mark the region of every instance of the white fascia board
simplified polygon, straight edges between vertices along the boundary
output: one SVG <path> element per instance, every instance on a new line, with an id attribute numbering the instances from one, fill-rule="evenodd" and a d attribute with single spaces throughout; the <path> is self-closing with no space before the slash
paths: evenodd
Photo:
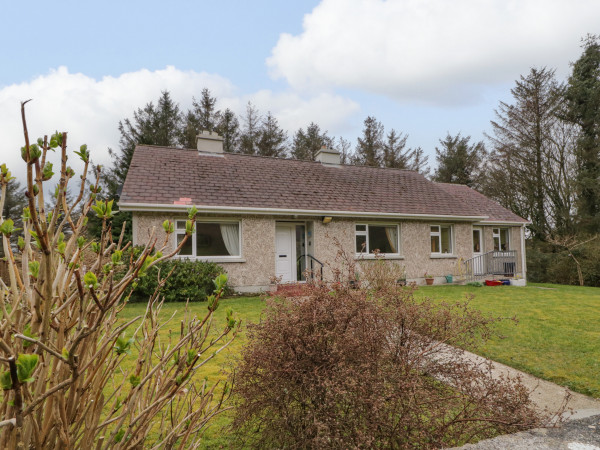
<path id="1" fill-rule="evenodd" d="M 512 221 L 485 221 L 485 220 L 477 223 L 476 225 L 481 225 L 482 226 L 486 225 L 491 226 L 517 226 L 521 227 L 531 223 L 532 222 Z"/>
<path id="2" fill-rule="evenodd" d="M 186 212 L 190 207 L 195 206 L 199 212 L 207 213 L 226 214 L 248 214 L 281 215 L 320 216 L 376 218 L 434 220 L 461 221 L 467 221 L 469 222 L 485 220 L 488 216 L 437 215 L 421 214 L 386 213 L 351 211 L 304 210 L 294 209 L 268 208 L 217 206 L 185 205 L 155 204 L 143 203 L 119 203 L 119 209 L 123 211 L 150 212 Z"/>

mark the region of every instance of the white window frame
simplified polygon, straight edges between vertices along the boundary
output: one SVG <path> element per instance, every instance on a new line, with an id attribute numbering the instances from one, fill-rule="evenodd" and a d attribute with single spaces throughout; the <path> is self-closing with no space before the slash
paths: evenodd
<path id="1" fill-rule="evenodd" d="M 197 233 L 196 224 L 194 227 L 194 232 L 190 237 L 192 244 L 192 255 L 175 255 L 174 258 L 196 260 L 200 261 L 221 262 L 244 262 L 243 256 L 242 235 L 242 220 L 238 220 L 214 218 L 208 218 L 204 219 L 197 219 L 194 223 L 214 223 L 218 224 L 225 223 L 238 223 L 239 237 L 238 235 L 239 243 L 240 255 L 205 256 L 196 256 L 196 243 Z M 173 245 L 175 250 L 177 247 L 178 236 L 185 235 L 185 223 L 188 219 L 174 219 L 175 227 Z M 177 223 L 181 221 L 184 225 L 184 229 L 177 229 Z"/>
<path id="2" fill-rule="evenodd" d="M 396 223 L 367 222 L 357 222 L 354 227 L 355 231 L 355 239 L 354 244 L 356 256 L 361 256 L 365 258 L 369 258 L 374 256 L 371 252 L 369 240 L 369 226 L 382 226 L 387 227 L 396 226 L 397 241 L 396 246 L 398 250 L 396 253 L 379 253 L 387 258 L 392 257 L 401 258 L 402 253 L 401 244 L 401 228 L 400 224 Z M 365 236 L 366 247 L 364 252 L 356 251 L 356 238 L 359 236 Z M 365 231 L 359 231 L 355 228 L 359 226 L 365 226 Z"/>
<path id="3" fill-rule="evenodd" d="M 450 257 L 455 257 L 454 228 L 452 224 L 429 224 L 429 245 L 431 248 L 431 237 L 438 237 L 438 242 L 439 252 L 435 252 L 431 251 L 431 257 L 437 258 Z M 449 228 L 450 238 L 450 253 L 442 253 L 442 245 L 441 232 L 442 228 Z M 433 231 L 430 229 L 437 226 L 437 231 Z"/>
<path id="4" fill-rule="evenodd" d="M 492 227 L 493 245 L 494 251 L 499 252 L 506 251 L 510 251 L 511 245 L 510 228 L 506 227 Z M 506 230 L 507 241 L 506 244 L 507 247 L 504 251 L 502 248 L 502 243 L 501 238 L 502 234 L 502 230 Z M 498 240 L 498 250 L 496 250 L 496 240 Z"/>

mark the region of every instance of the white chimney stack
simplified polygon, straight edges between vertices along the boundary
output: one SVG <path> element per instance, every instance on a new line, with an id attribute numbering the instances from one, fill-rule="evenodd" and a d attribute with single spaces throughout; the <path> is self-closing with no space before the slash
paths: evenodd
<path id="1" fill-rule="evenodd" d="M 319 151 L 316 156 L 316 160 L 323 164 L 332 165 L 340 165 L 341 163 L 340 157 L 340 153 L 333 149 L 327 148 L 326 146 L 322 146 L 322 147 Z"/>
<path id="2" fill-rule="evenodd" d="M 197 137 L 197 148 L 199 152 L 203 153 L 220 154 L 224 154 L 223 143 L 223 139 L 219 134 L 208 131 L 203 130 Z"/>

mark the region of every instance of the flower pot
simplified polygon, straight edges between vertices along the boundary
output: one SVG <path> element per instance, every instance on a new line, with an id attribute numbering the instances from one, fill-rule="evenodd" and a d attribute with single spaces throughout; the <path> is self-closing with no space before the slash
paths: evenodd
<path id="1" fill-rule="evenodd" d="M 426 284 L 429 285 L 433 285 L 434 281 L 434 278 L 425 278 Z"/>

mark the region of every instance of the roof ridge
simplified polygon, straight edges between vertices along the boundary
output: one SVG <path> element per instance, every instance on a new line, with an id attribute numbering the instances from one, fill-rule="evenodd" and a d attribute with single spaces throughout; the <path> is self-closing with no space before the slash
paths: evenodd
<path id="1" fill-rule="evenodd" d="M 465 184 L 461 183 L 442 182 L 440 182 L 431 180 L 435 183 L 438 184 L 446 185 L 459 186 L 469 187 L 470 189 L 474 189 L 469 186 Z"/>
<path id="2" fill-rule="evenodd" d="M 135 148 L 141 148 L 145 147 L 154 148 L 161 148 L 173 150 L 192 151 L 197 151 L 197 149 L 192 149 L 184 147 L 175 147 L 162 145 L 146 144 L 136 144 Z"/>
<path id="3" fill-rule="evenodd" d="M 236 157 L 246 157 L 259 158 L 271 160 L 290 161 L 305 163 L 310 163 L 323 165 L 320 161 L 316 161 L 303 159 L 298 159 L 290 157 L 281 157 L 240 153 L 223 151 L 222 155 L 230 155 Z M 424 177 L 425 176 L 416 170 L 408 169 L 373 166 L 360 165 L 344 163 L 340 163 L 339 166 L 346 167 L 352 167 L 370 169 L 376 169 L 394 171 L 398 171 L 417 174 Z M 180 150 L 185 151 L 198 152 L 198 150 L 184 147 L 174 147 L 161 145 L 145 144 L 136 144 L 136 148 L 140 147 L 161 148 L 173 150 Z M 324 164 L 327 166 L 336 165 L 334 164 Z"/>

